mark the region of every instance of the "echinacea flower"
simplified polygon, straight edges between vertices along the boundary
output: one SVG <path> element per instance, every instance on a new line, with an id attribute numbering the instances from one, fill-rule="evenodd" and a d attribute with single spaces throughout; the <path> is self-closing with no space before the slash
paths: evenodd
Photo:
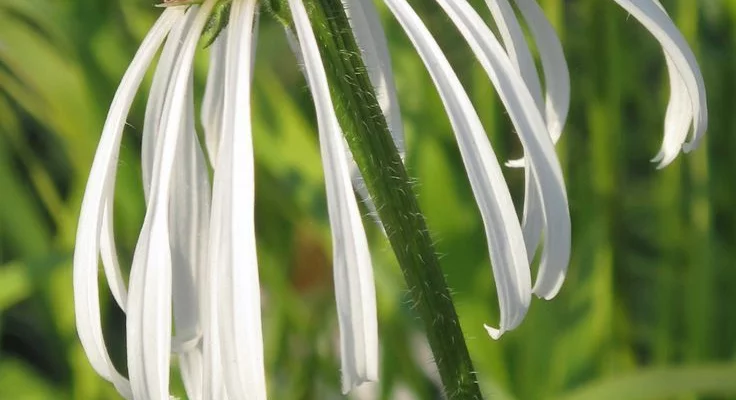
<path id="1" fill-rule="evenodd" d="M 266 399 L 259 278 L 254 223 L 254 168 L 250 102 L 258 22 L 257 0 L 231 0 L 227 26 L 211 46 L 209 71 L 200 121 L 194 116 L 193 62 L 198 42 L 219 0 L 205 0 L 196 5 L 168 6 L 145 38 L 123 78 L 109 110 L 83 199 L 74 258 L 75 309 L 79 336 L 92 367 L 127 399 L 168 399 L 171 353 L 177 356 L 188 397 L 192 399 Z M 525 157 L 507 164 L 525 169 L 525 202 L 519 218 L 499 162 L 466 91 L 433 36 L 406 0 L 384 0 L 425 64 L 447 112 L 484 225 L 500 307 L 499 327 L 485 327 L 493 339 L 519 326 L 526 314 L 533 294 L 549 300 L 560 291 L 570 258 L 571 222 L 563 174 L 554 147 L 564 128 L 570 101 L 569 76 L 560 41 L 535 0 L 514 0 L 540 52 L 542 80 L 512 5 L 508 0 L 486 0 L 502 38 L 498 38 L 466 0 L 436 0 L 462 35 L 496 89 L 522 145 Z M 376 381 L 378 374 L 378 347 L 375 292 L 368 244 L 353 188 L 362 189 L 336 115 L 323 62 L 303 0 L 287 0 L 292 17 L 288 35 L 301 62 L 314 100 L 332 233 L 335 289 L 339 324 L 343 393 L 366 381 Z M 705 132 L 707 117 L 703 80 L 691 50 L 657 0 L 615 0 L 652 32 L 664 49 L 672 92 L 665 120 L 663 147 L 655 160 L 663 166 L 671 162 L 681 150 L 691 151 Z M 125 120 L 144 75 L 162 46 L 148 99 L 142 141 L 143 184 L 147 208 L 126 286 L 116 252 L 112 215 L 117 162 Z M 386 40 L 371 0 L 343 0 L 371 82 L 397 148 L 403 153 L 403 134 Z M 128 379 L 118 372 L 111 362 L 102 333 L 98 281 L 99 258 L 114 300 L 126 314 Z M 530 261 L 541 246 L 540 269 L 532 285 Z M 204 146 L 198 141 L 198 125 L 203 130 Z M 211 182 L 208 172 L 208 160 L 215 173 Z M 692 125 L 692 139 L 685 144 Z"/>
<path id="2" fill-rule="evenodd" d="M 517 326 L 528 309 L 530 291 L 545 299 L 555 298 L 563 283 L 570 255 L 570 219 L 562 172 L 552 147 L 560 138 L 568 114 L 570 97 L 570 79 L 561 43 L 536 0 L 513 0 L 528 27 L 540 55 L 544 86 L 519 21 L 509 0 L 486 0 L 501 38 L 500 42 L 477 12 L 464 0 L 436 0 L 440 6 L 460 32 L 494 85 L 520 138 L 525 154 L 523 159 L 509 161 L 506 165 L 525 168 L 525 192 L 522 222 L 524 252 L 519 249 L 518 233 L 510 216 L 514 212 L 507 200 L 504 179 L 498 175 L 495 157 L 480 157 L 483 167 L 478 171 L 474 152 L 493 154 L 472 105 L 440 49 L 418 17 L 404 0 L 384 0 L 402 25 L 424 61 L 440 93 L 454 127 L 469 177 L 485 223 L 501 311 L 500 328 L 485 327 L 494 339 Z M 704 82 L 693 53 L 658 0 L 614 0 L 653 33 L 663 48 L 670 78 L 671 95 L 665 119 L 665 134 L 661 150 L 653 160 L 663 167 L 672 162 L 682 148 L 686 152 L 694 148 L 705 132 L 707 125 L 707 112 Z M 530 279 L 526 270 L 543 237 L 544 241 L 538 273 L 531 291 L 527 287 Z M 495 203 L 488 209 L 489 188 L 496 191 Z M 470 152 L 464 145 L 469 134 L 474 147 Z M 505 241 L 495 241 L 499 232 L 505 234 Z M 483 180 L 482 173 L 489 174 L 490 179 Z M 684 142 L 692 130 L 691 141 Z"/>
<path id="3" fill-rule="evenodd" d="M 205 154 L 197 138 L 192 85 L 193 60 L 198 41 L 217 1 L 208 0 L 197 6 L 167 8 L 144 40 L 117 90 L 104 128 L 83 200 L 74 259 L 74 287 L 77 325 L 81 342 L 94 369 L 104 378 L 112 382 L 124 397 L 138 399 L 168 399 L 171 353 L 177 354 L 188 396 L 192 399 L 266 399 L 266 386 L 264 373 L 259 281 L 254 226 L 254 182 L 250 95 L 258 15 L 256 0 L 233 0 L 227 29 L 213 45 L 207 88 L 202 107 L 202 121 L 207 153 L 214 169 L 214 183 L 209 181 Z M 378 354 L 375 295 L 370 256 L 359 210 L 351 184 L 349 159 L 331 101 L 317 45 L 302 4 L 297 0 L 290 4 L 318 116 L 320 142 L 333 238 L 335 280 L 340 328 L 344 391 L 365 381 L 377 380 Z M 134 256 L 127 289 L 124 282 L 115 249 L 112 221 L 112 209 L 117 161 L 125 119 L 145 72 L 165 40 L 148 99 L 143 135 L 142 164 L 147 211 Z M 129 379 L 124 378 L 111 363 L 102 333 L 97 279 L 98 256 L 102 261 L 109 286 L 118 305 L 126 312 L 127 359 Z"/>

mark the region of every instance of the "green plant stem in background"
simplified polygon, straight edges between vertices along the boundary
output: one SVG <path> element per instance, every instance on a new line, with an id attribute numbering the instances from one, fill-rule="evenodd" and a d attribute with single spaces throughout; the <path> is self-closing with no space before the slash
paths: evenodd
<path id="1" fill-rule="evenodd" d="M 312 0 L 307 5 L 326 69 L 338 117 L 354 158 L 360 169 L 406 280 L 412 305 L 424 322 L 430 344 L 448 399 L 482 399 L 474 374 L 474 370 L 450 293 L 408 175 L 393 141 L 384 116 L 379 105 L 341 0 Z M 290 19 L 282 11 L 284 4 L 271 3 L 270 7 L 282 21 Z"/>

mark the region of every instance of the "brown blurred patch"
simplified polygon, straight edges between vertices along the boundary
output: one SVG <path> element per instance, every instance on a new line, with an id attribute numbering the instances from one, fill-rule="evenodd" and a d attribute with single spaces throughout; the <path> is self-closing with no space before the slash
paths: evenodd
<path id="1" fill-rule="evenodd" d="M 308 228 L 299 228 L 295 234 L 294 243 L 291 276 L 292 283 L 296 291 L 301 294 L 319 294 L 330 291 L 332 287 L 331 265 L 331 261 L 322 242 L 316 232 Z"/>

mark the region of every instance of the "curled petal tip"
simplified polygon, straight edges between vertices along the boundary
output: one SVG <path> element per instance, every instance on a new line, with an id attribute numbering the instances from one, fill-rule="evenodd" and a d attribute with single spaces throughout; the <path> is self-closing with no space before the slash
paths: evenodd
<path id="1" fill-rule="evenodd" d="M 521 168 L 525 167 L 526 163 L 524 158 L 520 158 L 518 159 L 510 160 L 505 163 L 506 166 L 510 168 Z"/>
<path id="2" fill-rule="evenodd" d="M 668 166 L 678 157 L 681 147 L 676 148 L 666 149 L 661 150 L 650 162 L 657 163 L 656 169 L 660 170 Z"/>
<path id="3" fill-rule="evenodd" d="M 658 154 L 651 159 L 650 158 L 650 162 L 655 163 L 661 163 L 661 162 L 665 157 L 665 152 L 662 150 L 661 150 L 657 153 Z"/>
<path id="4" fill-rule="evenodd" d="M 684 153 L 689 153 L 696 149 L 699 145 L 702 138 L 702 136 L 697 138 L 683 144 L 682 149 Z"/>
<path id="5" fill-rule="evenodd" d="M 488 326 L 490 325 L 484 324 L 484 327 L 492 339 L 497 340 L 501 337 L 504 332 L 502 329 L 498 329 Z"/>
<path id="6" fill-rule="evenodd" d="M 564 281 L 564 275 L 559 277 L 557 281 L 552 283 L 551 285 L 547 282 L 537 281 L 537 284 L 533 287 L 533 292 L 538 298 L 546 300 L 552 300 L 559 292 L 561 288 Z"/>
<path id="7" fill-rule="evenodd" d="M 342 387 L 342 395 L 348 395 L 352 391 L 364 385 L 378 382 L 378 371 L 373 371 L 375 372 L 370 372 L 364 377 L 359 378 L 358 380 L 344 381 Z"/>

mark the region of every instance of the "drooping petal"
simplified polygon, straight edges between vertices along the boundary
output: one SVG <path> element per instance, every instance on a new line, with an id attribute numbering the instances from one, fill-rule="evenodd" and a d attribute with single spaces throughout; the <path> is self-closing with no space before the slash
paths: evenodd
<path id="1" fill-rule="evenodd" d="M 545 224 L 545 243 L 538 274 L 534 288 L 534 293 L 546 299 L 554 297 L 562 285 L 570 258 L 571 230 L 569 209 L 561 167 L 542 116 L 524 82 L 515 70 L 503 48 L 481 18 L 469 4 L 456 0 L 437 0 L 467 41 L 496 88 L 499 95 L 506 108 L 522 142 L 536 187 L 543 213 Z"/>
<path id="2" fill-rule="evenodd" d="M 544 108 L 544 98 L 540 82 L 531 52 L 525 38 L 521 27 L 508 0 L 486 0 L 500 33 L 509 58 L 514 68 L 520 75 L 530 92 L 540 113 Z M 545 225 L 542 202 L 536 188 L 536 176 L 523 159 L 509 161 L 506 165 L 514 167 L 525 167 L 525 191 L 522 222 L 522 227 L 528 258 L 533 259 L 540 241 L 542 231 Z"/>
<path id="3" fill-rule="evenodd" d="M 222 369 L 223 365 L 219 329 L 219 298 L 220 285 L 219 272 L 221 261 L 221 250 L 219 245 L 222 235 L 221 226 L 223 222 L 222 214 L 223 204 L 220 187 L 224 184 L 217 185 L 218 179 L 223 180 L 224 173 L 216 171 L 213 192 L 210 220 L 209 242 L 207 256 L 208 266 L 202 278 L 201 307 L 203 338 L 203 395 L 205 399 L 227 399 Z M 219 159 L 212 161 L 216 166 L 220 164 Z"/>
<path id="4" fill-rule="evenodd" d="M 665 58 L 667 65 L 670 84 L 670 97 L 665 118 L 665 131 L 662 145 L 660 151 L 651 161 L 659 163 L 657 168 L 660 169 L 670 164 L 679 154 L 690 130 L 693 118 L 691 101 L 686 84 L 683 79 L 674 62 L 668 53 L 664 51 Z M 660 2 L 656 0 L 655 3 L 662 11 L 666 13 L 666 11 Z"/>
<path id="5" fill-rule="evenodd" d="M 202 395 L 204 399 L 227 399 L 222 373 L 222 364 L 220 347 L 218 313 L 218 271 L 219 249 L 216 244 L 220 242 L 221 200 L 217 194 L 218 187 L 213 185 L 207 253 L 207 268 L 203 269 L 199 280 L 200 310 L 203 335 L 202 342 L 203 358 Z M 202 106 L 202 120 L 205 136 L 205 142 L 210 162 L 215 170 L 214 181 L 218 179 L 217 167 L 219 162 L 219 146 L 222 127 L 223 108 L 224 102 L 220 102 L 215 96 L 224 98 L 225 92 L 226 50 L 231 37 L 229 31 L 232 26 L 228 25 L 210 48 L 210 67 L 205 97 Z M 212 141 L 211 135 L 216 137 L 216 141 Z"/>
<path id="6" fill-rule="evenodd" d="M 346 155 L 343 136 L 332 104 L 326 75 L 317 44 L 306 10 L 300 0 L 290 0 L 289 3 L 305 64 L 305 71 L 314 100 L 319 128 L 320 146 L 325 176 L 330 222 L 332 230 L 334 273 L 340 335 L 342 366 L 342 386 L 344 394 L 364 382 L 378 380 L 378 348 L 375 291 L 371 261 L 366 238 L 356 200 L 351 188 L 348 159 Z"/>
<path id="7" fill-rule="evenodd" d="M 199 306 L 202 276 L 206 273 L 206 253 L 207 249 L 211 191 L 206 163 L 195 129 L 194 112 L 193 81 L 191 77 L 187 94 L 187 110 L 185 114 L 185 131 L 179 140 L 171 191 L 169 230 L 170 231 L 173 269 L 173 303 L 175 331 L 172 348 L 178 353 L 183 380 L 189 400 L 202 399 L 202 350 L 200 341 L 202 333 L 200 321 Z"/>
<path id="8" fill-rule="evenodd" d="M 172 351 L 178 354 L 180 371 L 189 399 L 200 399 L 202 391 L 202 358 L 200 341 L 201 335 L 198 304 L 199 294 L 198 286 L 200 270 L 204 268 L 208 229 L 210 189 L 207 168 L 196 134 L 194 124 L 193 85 L 190 79 L 187 95 L 187 109 L 183 126 L 185 130 L 179 140 L 173 175 L 169 216 L 170 247 L 173 267 L 172 272 L 175 336 L 172 343 Z M 155 73 L 146 111 L 143 136 L 142 166 L 146 201 L 150 196 L 150 187 L 155 159 L 162 157 L 163 135 L 157 134 L 163 129 L 162 118 L 170 113 L 171 102 L 167 95 L 172 95 L 175 87 L 171 82 L 182 46 L 185 33 L 189 31 L 196 13 L 191 11 L 174 28 L 168 38 Z"/>
<path id="9" fill-rule="evenodd" d="M 544 108 L 540 107 L 540 95 L 536 91 L 536 83 L 530 83 L 529 75 L 532 71 L 523 68 L 515 62 L 513 54 L 508 52 L 512 62 L 527 84 L 535 101 L 539 107 L 540 111 L 544 109 L 545 122 L 550 136 L 555 143 L 559 140 L 567 118 L 570 102 L 570 77 L 561 42 L 552 26 L 544 14 L 542 9 L 536 0 L 514 0 L 528 25 L 535 42 L 541 59 L 544 78 L 545 93 Z M 534 182 L 535 178 L 532 171 L 527 168 L 525 172 L 525 191 L 522 226 L 528 253 L 531 259 L 537 250 L 545 223 L 541 201 Z M 519 36 L 520 28 L 515 28 L 514 41 L 518 54 L 524 51 L 525 43 L 524 38 Z M 511 24 L 519 25 L 513 17 L 512 10 L 504 4 L 506 20 Z M 510 161 L 506 165 L 513 167 L 524 167 L 524 158 Z M 507 0 L 499 0 L 499 3 L 507 3 Z M 507 50 L 510 44 L 506 44 Z"/>
<path id="10" fill-rule="evenodd" d="M 186 129 L 185 115 L 188 84 L 193 65 L 193 58 L 199 38 L 216 0 L 206 0 L 200 7 L 191 6 L 188 13 L 197 13 L 184 39 L 170 84 L 162 120 L 160 157 L 154 157 L 149 203 L 142 229 L 135 252 L 130 276 L 126 332 L 128 351 L 127 357 L 131 384 L 134 396 L 143 399 L 167 399 L 169 395 L 169 376 L 171 343 L 172 295 L 172 272 L 169 230 L 169 209 L 174 162 L 179 149 L 179 138 Z"/>
<path id="11" fill-rule="evenodd" d="M 670 164 L 679 154 L 690 130 L 693 118 L 693 109 L 689 94 L 685 83 L 670 56 L 665 53 L 665 57 L 669 74 L 670 88 L 671 93 L 665 117 L 665 129 L 663 141 L 661 148 L 659 152 L 652 161 L 660 163 L 657 168 L 661 169 Z"/>
<path id="12" fill-rule="evenodd" d="M 127 290 L 123 279 L 116 248 L 114 236 L 113 212 L 115 176 L 111 174 L 106 191 L 106 201 L 103 212 L 99 246 L 100 250 L 100 256 L 108 283 L 113 297 L 120 308 L 124 311 L 126 310 L 127 294 Z"/>
<path id="13" fill-rule="evenodd" d="M 217 158 L 217 152 L 220 139 L 222 120 L 222 111 L 224 98 L 225 68 L 225 55 L 228 32 L 227 26 L 210 47 L 210 61 L 207 80 L 202 104 L 201 115 L 202 122 L 204 129 L 205 142 L 210 162 L 214 165 Z"/>
<path id="14" fill-rule="evenodd" d="M 166 94 L 166 86 L 169 81 L 174 62 L 180 46 L 181 38 L 192 18 L 181 18 L 174 26 L 169 34 L 156 70 L 148 99 L 142 137 L 142 170 L 144 195 L 147 202 L 149 196 L 151 173 L 153 166 L 154 151 L 156 147 L 156 133 L 159 128 L 164 99 Z M 111 290 L 116 301 L 125 312 L 127 299 L 127 294 L 121 275 L 114 237 L 112 214 L 112 199 L 108 199 L 109 206 L 105 208 L 101 235 L 101 258 L 107 276 L 116 276 L 110 283 Z M 114 187 L 115 183 L 114 175 L 109 183 Z"/>
<path id="15" fill-rule="evenodd" d="M 657 0 L 614 0 L 642 24 L 658 41 L 669 58 L 668 63 L 671 85 L 673 89 L 672 96 L 680 96 L 685 93 L 680 89 L 676 90 L 679 84 L 683 84 L 690 99 L 693 129 L 689 142 L 677 143 L 672 139 L 681 137 L 680 127 L 675 127 L 675 123 L 689 123 L 690 119 L 685 114 L 678 118 L 674 112 L 668 112 L 667 118 L 671 121 L 666 123 L 665 145 L 668 162 L 671 154 L 678 151 L 677 146 L 682 145 L 682 149 L 686 152 L 693 150 L 702 138 L 707 128 L 708 121 L 706 92 L 703 78 L 695 57 L 687 42 Z M 682 102 L 682 99 L 672 98 L 671 102 Z"/>
<path id="16" fill-rule="evenodd" d="M 153 58 L 164 39 L 178 18 L 182 15 L 181 10 L 171 8 L 163 13 L 146 37 L 123 78 L 112 103 L 98 147 L 89 177 L 82 204 L 76 240 L 73 274 L 75 312 L 78 335 L 87 356 L 96 372 L 115 385 L 116 389 L 126 398 L 132 398 L 130 386 L 126 379 L 119 374 L 113 365 L 108 354 L 101 328 L 98 280 L 98 271 L 99 241 L 103 215 L 103 209 L 108 206 L 107 199 L 112 196 L 113 185 L 108 185 L 116 171 L 118 153 L 126 117 L 138 88 Z"/>
<path id="17" fill-rule="evenodd" d="M 452 124 L 475 197 L 483 218 L 499 300 L 501 319 L 499 329 L 487 328 L 494 339 L 519 325 L 526 313 L 530 302 L 531 282 L 528 260 L 520 227 L 509 191 L 494 153 L 477 114 L 459 80 L 439 47 L 412 8 L 403 0 L 384 0 L 409 37 L 429 71 L 442 99 Z"/>
<path id="18" fill-rule="evenodd" d="M 508 0 L 485 0 L 488 6 L 496 23 L 508 56 L 515 68 L 519 73 L 526 84 L 540 110 L 544 109 L 544 102 L 541 83 L 537 71 L 531 51 L 526 41 L 522 29 Z"/>
<path id="19" fill-rule="evenodd" d="M 232 91 L 225 92 L 226 75 L 230 62 L 228 58 L 228 47 L 236 45 L 227 43 L 241 41 L 241 37 L 230 37 L 228 25 L 217 39 L 210 53 L 210 69 L 203 103 L 202 116 L 208 153 L 213 167 L 217 168 L 215 179 L 230 183 L 234 179 L 225 175 L 230 174 L 231 167 L 222 167 L 228 163 L 233 164 L 229 159 L 223 164 L 219 158 L 219 148 L 223 131 L 223 116 L 226 92 L 230 104 L 234 96 Z M 220 300 L 220 267 L 203 269 L 200 282 L 200 290 L 203 330 L 203 362 L 204 366 L 203 387 L 204 398 L 221 399 L 225 400 L 228 398 L 223 375 L 223 360 L 220 336 L 219 308 Z M 212 225 L 208 255 L 209 265 L 218 266 L 224 262 L 220 255 L 224 251 L 230 251 L 223 246 L 218 245 L 223 234 L 223 205 L 222 200 L 224 191 L 229 189 L 225 188 L 222 183 L 216 190 L 220 191 L 214 197 L 210 218 Z M 250 75 L 252 81 L 253 77 L 258 29 L 258 14 L 256 13 L 252 23 Z M 231 58 L 240 56 L 231 51 Z M 231 107 L 228 118 L 233 119 Z M 238 22 L 231 18 L 231 25 Z M 265 397 L 265 393 L 257 395 Z M 229 83 L 234 80 L 231 76 Z M 231 65 L 230 72 L 234 71 Z"/>
<path id="20" fill-rule="evenodd" d="M 538 178 L 531 167 L 525 165 L 524 198 L 522 216 L 522 229 L 526 247 L 530 260 L 534 258 L 541 241 L 542 233 L 545 232 L 546 224 L 543 200 L 538 192 Z"/>
<path id="21" fill-rule="evenodd" d="M 368 211 L 381 228 L 383 228 L 374 203 L 370 197 L 370 194 L 359 169 L 346 142 L 344 147 L 350 170 L 350 174 L 353 188 L 362 200 Z M 287 27 L 285 29 L 287 41 L 303 73 L 305 73 L 304 68 L 304 57 L 297 38 L 292 30 Z M 403 127 L 399 126 L 400 130 L 400 142 L 396 143 L 397 135 L 392 132 L 392 137 L 403 160 L 404 155 L 403 150 Z M 385 102 L 381 106 L 388 123 L 388 111 L 396 111 L 396 109 L 391 107 L 391 102 Z M 358 13 L 360 17 L 363 10 L 355 11 L 354 9 L 353 13 Z M 376 87 L 377 94 L 380 89 Z M 364 25 L 362 29 L 367 29 Z M 373 40 L 372 39 L 362 39 L 364 40 Z M 380 76 L 378 79 L 384 79 Z M 361 24 L 365 24 L 364 20 Z M 368 34 L 364 31 L 363 34 Z M 373 61 L 374 65 L 377 62 Z M 401 122 L 399 117 L 399 123 Z"/>
<path id="22" fill-rule="evenodd" d="M 540 110 L 544 110 L 545 119 L 549 133 L 555 143 L 559 140 L 567 118 L 570 102 L 570 77 L 561 42 L 552 26 L 536 0 L 514 0 L 528 25 L 536 44 L 541 59 L 545 85 L 544 106 L 540 106 Z M 528 69 L 522 70 L 514 58 L 516 54 L 509 52 L 511 60 L 520 72 L 532 93 L 536 103 L 540 105 L 540 96 L 536 91 L 536 85 L 530 81 Z M 520 28 L 513 27 L 511 31 L 517 31 L 512 37 L 517 53 L 524 52 L 525 40 L 518 35 Z M 507 24 L 518 26 L 518 22 L 513 18 L 514 15 L 508 4 L 503 4 L 505 20 Z M 510 161 L 506 164 L 511 167 L 524 167 L 524 158 Z M 508 40 L 504 37 L 504 44 L 509 48 Z M 498 0 L 500 5 L 508 0 Z M 529 216 L 537 219 L 533 213 Z"/>
<path id="23" fill-rule="evenodd" d="M 229 399 L 266 399 L 266 391 L 261 324 L 260 295 L 254 220 L 254 168 L 251 127 L 251 80 L 253 36 L 252 31 L 256 9 L 255 0 L 240 0 L 232 3 L 226 52 L 225 87 L 222 130 L 215 168 L 209 263 L 214 272 L 210 276 L 211 301 L 210 318 L 216 318 L 220 343 L 210 343 L 205 346 L 220 347 L 223 376 Z M 206 353 L 206 359 L 214 356 Z"/>
<path id="24" fill-rule="evenodd" d="M 158 134 L 162 128 L 162 116 L 164 112 L 164 105 L 172 76 L 175 68 L 175 63 L 181 49 L 182 39 L 189 28 L 193 19 L 194 13 L 187 13 L 187 17 L 180 20 L 173 28 L 165 44 L 155 71 L 148 97 L 144 119 L 141 148 L 141 161 L 143 184 L 145 200 L 148 201 L 150 195 L 153 166 L 157 151 L 159 151 L 161 135 Z"/>
<path id="25" fill-rule="evenodd" d="M 570 77 L 561 42 L 549 20 L 545 16 L 542 9 L 536 0 L 515 0 L 517 5 L 528 25 L 540 56 L 544 76 L 545 98 L 545 119 L 549 133 L 555 143 L 559 140 L 567 119 L 570 103 Z"/>

